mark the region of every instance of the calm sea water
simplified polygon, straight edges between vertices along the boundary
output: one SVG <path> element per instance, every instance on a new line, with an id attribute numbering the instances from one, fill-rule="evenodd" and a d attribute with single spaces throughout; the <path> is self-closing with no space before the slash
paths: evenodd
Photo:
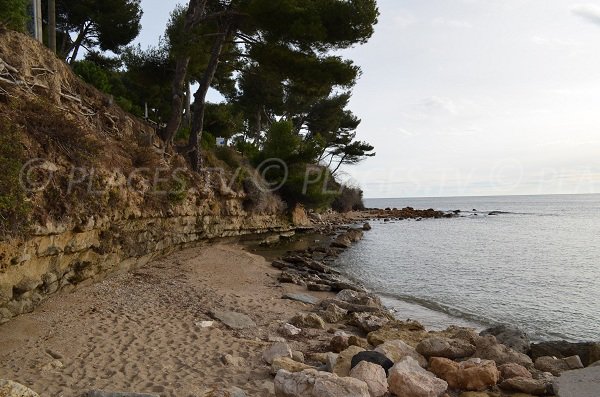
<path id="1" fill-rule="evenodd" d="M 364 281 L 367 286 L 384 297 L 386 304 L 397 309 L 399 317 L 417 319 L 436 329 L 451 324 L 471 325 L 480 328 L 497 323 L 506 323 L 516 325 L 528 331 L 533 339 L 600 340 L 600 195 L 530 196 L 394 199 L 366 200 L 369 207 L 399 207 L 432 208 L 448 211 L 461 209 L 460 218 L 421 221 L 375 222 L 363 241 L 344 253 L 338 264 L 347 273 Z M 487 215 L 493 211 L 500 211 L 500 215 Z"/>

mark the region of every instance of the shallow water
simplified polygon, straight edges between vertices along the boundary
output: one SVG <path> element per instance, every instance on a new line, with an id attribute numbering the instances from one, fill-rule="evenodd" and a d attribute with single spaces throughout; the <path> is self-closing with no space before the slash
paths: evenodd
<path id="1" fill-rule="evenodd" d="M 456 323 L 481 327 L 497 323 L 514 324 L 528 331 L 534 339 L 600 340 L 600 195 L 579 195 L 575 196 L 529 196 L 366 200 L 369 207 L 399 207 L 432 208 L 449 211 L 459 209 L 463 211 L 460 218 L 420 221 L 372 222 L 373 230 L 365 234 L 365 239 L 343 254 L 338 262 L 339 269 L 364 282 L 366 286 L 383 296 L 387 304 L 398 309 L 398 317 L 411 317 L 437 328 Z M 492 211 L 500 211 L 500 215 L 487 215 Z"/>

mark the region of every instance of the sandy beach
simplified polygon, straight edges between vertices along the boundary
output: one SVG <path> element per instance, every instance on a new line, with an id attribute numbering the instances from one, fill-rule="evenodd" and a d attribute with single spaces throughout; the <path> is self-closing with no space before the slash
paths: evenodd
<path id="1" fill-rule="evenodd" d="M 282 320 L 287 320 L 299 312 L 311 310 L 307 304 L 281 299 L 283 293 L 296 291 L 302 288 L 289 284 L 281 285 L 276 280 L 279 273 L 263 257 L 251 254 L 239 245 L 221 243 L 189 249 L 152 262 L 130 273 L 114 275 L 99 283 L 54 295 L 32 313 L 21 316 L 0 327 L 0 378 L 16 380 L 44 396 L 77 396 L 91 389 L 154 393 L 167 396 L 201 396 L 216 385 L 238 386 L 254 397 L 274 395 L 270 368 L 260 357 L 269 344 L 269 338 L 280 336 L 277 332 Z M 202 328 L 202 321 L 213 321 L 210 312 L 216 309 L 246 313 L 257 325 L 254 329 L 232 330 L 217 320 L 211 327 Z M 288 340 L 293 348 L 306 352 L 327 344 L 331 336 L 324 330 L 309 330 L 300 340 Z M 224 364 L 221 357 L 230 353 L 238 362 L 234 364 Z M 315 297 L 326 297 L 327 293 L 311 292 Z"/>

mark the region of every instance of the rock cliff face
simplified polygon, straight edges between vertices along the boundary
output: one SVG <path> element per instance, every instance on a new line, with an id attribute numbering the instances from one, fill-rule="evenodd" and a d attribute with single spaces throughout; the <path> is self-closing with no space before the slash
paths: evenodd
<path id="1" fill-rule="evenodd" d="M 101 278 L 112 272 L 125 271 L 175 249 L 209 239 L 255 233 L 286 231 L 293 228 L 293 222 L 302 223 L 307 215 L 294 211 L 293 221 L 288 220 L 280 200 L 260 187 L 261 180 L 251 168 L 241 162 L 240 171 L 221 166 L 214 158 L 201 173 L 191 173 L 181 155 L 166 153 L 152 125 L 123 111 L 108 97 L 78 79 L 66 64 L 28 36 L 0 29 L 0 133 L 11 138 L 0 141 L 0 157 L 16 165 L 12 175 L 4 169 L 0 172 L 0 224 L 0 323 L 22 313 L 29 312 L 50 294 Z M 13 207 L 21 211 L 10 213 Z"/>

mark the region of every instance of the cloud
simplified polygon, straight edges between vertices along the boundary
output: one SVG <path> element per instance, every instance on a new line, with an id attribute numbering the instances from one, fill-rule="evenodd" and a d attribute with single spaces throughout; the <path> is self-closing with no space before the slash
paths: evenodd
<path id="1" fill-rule="evenodd" d="M 571 12 L 575 15 L 579 16 L 587 21 L 600 26 L 600 6 L 593 4 L 579 4 L 581 5 L 576 5 L 571 8 Z"/>
<path id="2" fill-rule="evenodd" d="M 432 25 L 438 27 L 444 27 L 460 29 L 469 29 L 474 28 L 472 24 L 466 21 L 462 20 L 449 19 L 441 17 L 437 17 L 432 21 Z"/>
<path id="3" fill-rule="evenodd" d="M 556 47 L 571 48 L 579 48 L 583 47 L 583 44 L 579 42 L 554 38 L 549 38 L 536 35 L 531 37 L 531 42 L 537 45 L 542 46 Z"/>
<path id="4" fill-rule="evenodd" d="M 403 29 L 407 28 L 415 24 L 417 21 L 416 17 L 411 13 L 407 11 L 401 10 L 393 16 L 393 21 L 394 27 L 398 28 Z"/>

